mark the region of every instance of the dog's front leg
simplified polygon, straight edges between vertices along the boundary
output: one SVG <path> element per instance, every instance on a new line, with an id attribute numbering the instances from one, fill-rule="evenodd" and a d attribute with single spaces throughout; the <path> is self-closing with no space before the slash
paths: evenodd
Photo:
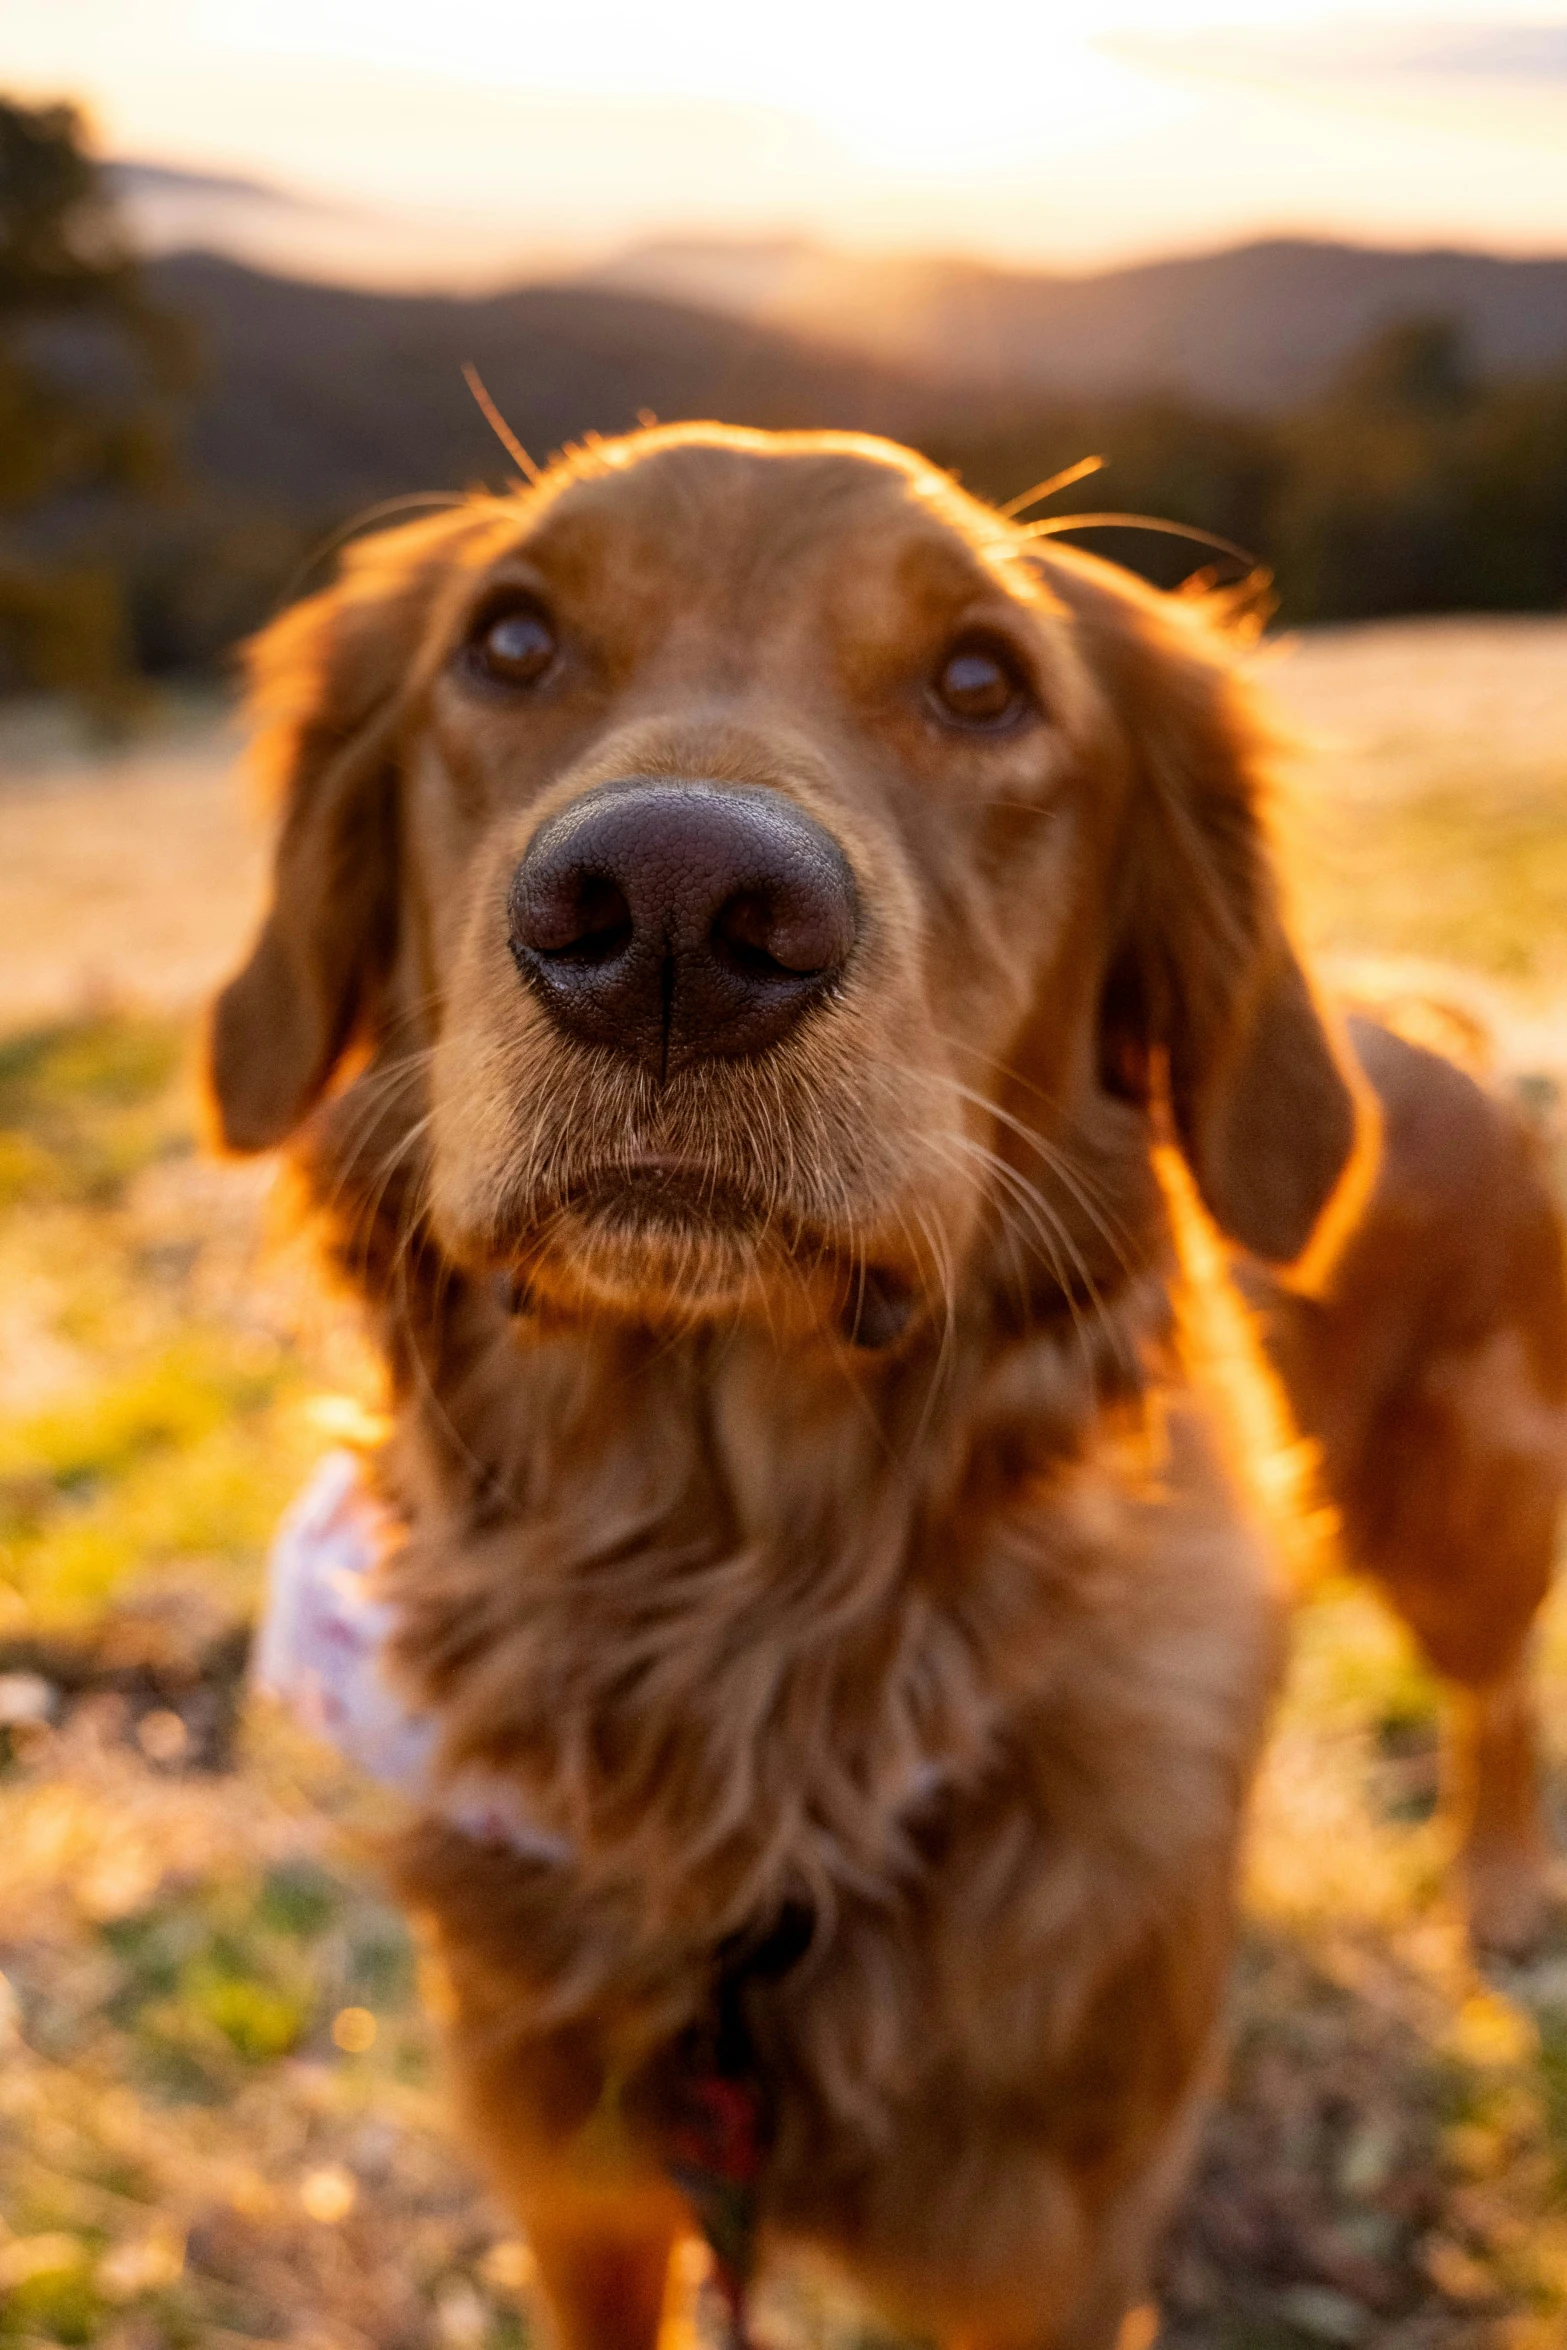
<path id="1" fill-rule="evenodd" d="M 1108 2311 L 1098 2312 L 1086 2329 L 1076 2326 L 1061 2350 L 1153 2350 L 1159 2339 L 1161 2324 L 1158 2308 L 1152 2301 L 1141 2301 L 1120 2316 Z M 962 2330 L 949 2338 L 945 2350 L 1036 2350 L 1036 2339 L 1020 2337 L 1012 2333 L 996 2334 L 983 2327 Z M 1053 2334 L 1048 2339 L 1050 2350 L 1055 2350 L 1061 2338 Z"/>
<path id="2" fill-rule="evenodd" d="M 670 2255 L 680 2231 L 661 2210 L 620 2207 L 592 2211 L 579 2204 L 573 2209 L 523 2209 L 522 2217 L 537 2264 L 540 2283 L 562 2350 L 655 2350 L 666 2309 Z M 667 2350 L 678 2340 L 677 2313 L 672 2311 Z"/>
<path id="3" fill-rule="evenodd" d="M 668 2282 L 675 2244 L 693 2233 L 690 2210 L 666 2177 L 631 2145 L 602 2105 L 583 2123 L 577 2110 L 583 2082 L 568 2042 L 535 2047 L 526 2063 L 496 2061 L 496 2051 L 465 2046 L 460 2031 L 450 2043 L 454 2092 L 468 2132 L 528 2239 L 559 2350 L 655 2350 L 666 2313 L 670 2319 L 663 2350 L 674 2350 L 682 2332 Z"/>

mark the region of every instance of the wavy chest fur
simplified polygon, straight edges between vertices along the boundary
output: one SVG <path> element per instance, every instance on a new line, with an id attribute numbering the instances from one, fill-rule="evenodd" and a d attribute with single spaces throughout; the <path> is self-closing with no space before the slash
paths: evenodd
<path id="1" fill-rule="evenodd" d="M 755 1339 L 513 1336 L 476 1301 L 447 1298 L 438 1386 L 415 1381 L 388 1469 L 413 1530 L 391 1573 L 402 1670 L 443 1722 L 446 1760 L 507 1776 L 541 1823 L 573 1842 L 583 1883 L 615 1888 L 642 1935 L 719 1942 L 802 1902 L 819 1916 L 848 1897 L 893 1901 L 926 1876 L 952 1821 L 1006 1801 L 1045 1843 L 1104 1836 L 1141 1853 L 1151 1898 L 1185 1836 L 1228 1839 L 1270 1674 L 1271 1610 L 1256 1532 L 1243 1523 L 1201 1410 L 1135 1375 L 1124 1330 L 1119 1376 L 1058 1335 L 947 1367 L 943 1409 L 930 1410 L 929 1366 L 855 1384 L 841 1367 L 788 1363 Z"/>
<path id="2" fill-rule="evenodd" d="M 778 1979 L 747 1979 L 744 2025 L 772 2115 L 762 2218 L 830 2244 L 898 2232 L 1016 2162 L 1019 2131 L 1083 2185 L 1059 2258 L 1089 2206 L 1131 2175 L 1202 2073 L 1229 1953 L 1238 1833 L 1281 1647 L 1270 1538 L 1229 1466 L 1235 1448 L 1200 1345 L 1175 1336 L 1167 1260 L 1129 1281 L 1085 1335 L 1070 1318 L 1005 1343 L 989 1321 L 949 1343 L 938 1384 L 916 1345 L 900 1367 L 787 1356 L 754 1334 L 655 1337 L 606 1328 L 515 1326 L 380 1194 L 385 1222 L 340 1223 L 340 1257 L 369 1303 L 390 1368 L 398 1419 L 381 1471 L 411 1536 L 389 1570 L 408 1692 L 441 1723 L 446 1761 L 509 1778 L 531 1818 L 570 1841 L 570 1864 L 527 1863 L 429 1823 L 393 1863 L 404 1897 L 435 1924 L 456 1997 L 458 2061 L 478 2128 L 510 2145 L 589 2126 L 609 2083 L 645 2084 L 647 2147 L 663 2144 L 661 2067 L 711 2020 L 731 1963 L 804 1915 L 809 1952 Z M 892 2146 L 941 2154 L 929 2178 L 889 2163 Z M 954 2099 L 969 2117 L 962 2176 L 950 2164 Z M 532 2103 L 567 2079 L 567 2123 Z M 877 2218 L 860 2206 L 874 2174 L 888 2203 Z"/>

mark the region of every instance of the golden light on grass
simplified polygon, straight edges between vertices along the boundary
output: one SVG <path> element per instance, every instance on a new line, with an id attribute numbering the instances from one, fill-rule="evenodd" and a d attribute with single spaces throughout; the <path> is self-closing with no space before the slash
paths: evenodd
<path id="1" fill-rule="evenodd" d="M 152 1897 L 162 1873 L 159 1854 L 147 1843 L 133 1836 L 119 1849 L 101 1849 L 89 1862 L 77 1884 L 77 1902 L 84 1915 L 101 1926 L 135 1913 Z"/>
<path id="2" fill-rule="evenodd" d="M 458 2014 L 457 2000 L 448 1969 L 432 1940 L 419 1950 L 417 1961 L 417 1981 L 420 2004 L 431 2019 L 440 2024 L 454 2024 Z"/>
<path id="3" fill-rule="evenodd" d="M 658 2337 L 658 2350 L 702 2350 L 707 2337 L 699 2324 L 697 2296 L 712 2274 L 714 2265 L 711 2250 L 702 2238 L 689 2235 L 678 2242 L 673 2251 L 666 2280 L 664 2307 Z"/>
<path id="4" fill-rule="evenodd" d="M 76 2235 L 55 2231 L 27 2237 L 17 2237 L 0 2247 L 0 2292 L 10 2292 L 41 2276 L 70 2270 L 80 2265 L 83 2255 L 83 2245 Z"/>
<path id="5" fill-rule="evenodd" d="M 137 1742 L 149 1761 L 167 1767 L 179 1762 L 185 1757 L 190 1742 L 186 1726 L 180 1715 L 171 1709 L 159 1708 L 145 1714 L 137 1727 Z"/>
<path id="6" fill-rule="evenodd" d="M 114 2246 L 99 2262 L 95 2273 L 99 2288 L 110 2300 L 129 2300 L 172 2284 L 183 2273 L 184 2247 L 176 2236 L 155 2232 L 143 2238 L 126 2240 Z"/>
<path id="7" fill-rule="evenodd" d="M 307 2215 L 321 2225 L 336 2225 L 346 2218 L 353 2208 L 357 2197 L 357 2185 L 351 2174 L 343 2166 L 334 2164 L 320 2167 L 306 2174 L 300 2184 L 300 2201 Z"/>
<path id="8" fill-rule="evenodd" d="M 231 2209 L 253 2219 L 271 2220 L 279 2209 L 280 2197 L 277 2187 L 255 2170 L 239 2170 L 232 2178 L 227 2197 Z"/>
<path id="9" fill-rule="evenodd" d="M 1480 2069 L 1507 2068 L 1528 2063 L 1537 2051 L 1539 2035 L 1534 2021 L 1523 2009 L 1497 1992 L 1481 1989 L 1466 1999 L 1458 2012 L 1448 2041 L 1452 2054 Z"/>
<path id="10" fill-rule="evenodd" d="M 1451 2238 L 1432 2233 L 1422 2247 L 1422 2265 L 1444 2299 L 1461 2305 L 1491 2302 L 1496 2298 L 1495 2280 L 1487 2268 Z"/>
<path id="11" fill-rule="evenodd" d="M 537 2271 L 535 2257 L 530 2247 L 519 2238 L 503 2239 L 492 2246 L 485 2256 L 481 2266 L 482 2280 L 494 2291 L 510 2294 L 523 2294 L 534 2284 Z"/>
<path id="12" fill-rule="evenodd" d="M 437 2331 L 445 2350 L 477 2350 L 488 2330 L 489 2313 L 483 2300 L 466 2279 L 454 2279 L 438 2293 L 436 2303 Z"/>
<path id="13" fill-rule="evenodd" d="M 345 2053 L 357 2055 L 368 2052 L 374 2045 L 377 2035 L 377 2020 L 369 2010 L 358 2006 L 348 2006 L 339 2011 L 332 2024 L 331 2035 L 335 2046 Z"/>
<path id="14" fill-rule="evenodd" d="M 354 1447 L 371 1447 L 383 1442 L 391 1424 L 384 1415 L 375 1413 L 356 1397 L 346 1394 L 320 1394 L 307 1399 L 302 1407 L 303 1416 L 315 1431 L 335 1442 Z"/>

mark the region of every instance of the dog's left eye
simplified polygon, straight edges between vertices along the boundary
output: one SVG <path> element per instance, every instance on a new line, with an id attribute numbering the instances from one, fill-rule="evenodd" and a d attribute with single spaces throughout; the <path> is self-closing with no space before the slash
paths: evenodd
<path id="1" fill-rule="evenodd" d="M 979 641 L 968 641 L 953 648 L 932 681 L 931 694 L 941 716 L 967 727 L 993 731 L 1012 723 L 1025 710 L 1030 696 L 1015 663 L 1001 647 Z"/>
<path id="2" fill-rule="evenodd" d="M 559 645 L 554 631 L 544 614 L 534 606 L 515 606 L 499 612 L 478 628 L 472 641 L 473 652 L 486 675 L 503 684 L 527 687 L 539 682 L 554 663 Z"/>

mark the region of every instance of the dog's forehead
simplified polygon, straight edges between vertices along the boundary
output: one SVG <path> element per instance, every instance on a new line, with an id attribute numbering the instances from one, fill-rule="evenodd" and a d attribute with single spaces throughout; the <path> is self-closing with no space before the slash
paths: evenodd
<path id="1" fill-rule="evenodd" d="M 823 577 L 902 585 L 918 592 L 964 595 L 997 583 L 996 563 L 1007 554 L 1002 527 L 944 477 L 905 450 L 857 436 L 727 434 L 627 445 L 550 494 L 516 551 L 563 584 L 603 589 L 607 577 L 658 580 L 673 592 L 729 595 L 798 579 L 818 587 Z"/>

